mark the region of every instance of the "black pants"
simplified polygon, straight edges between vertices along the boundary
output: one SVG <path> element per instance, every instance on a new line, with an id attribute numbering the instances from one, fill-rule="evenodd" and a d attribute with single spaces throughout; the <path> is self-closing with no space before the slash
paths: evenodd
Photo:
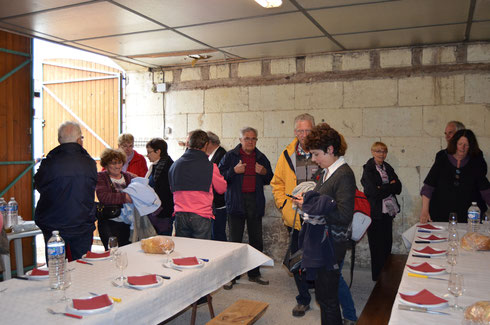
<path id="1" fill-rule="evenodd" d="M 113 236 L 117 237 L 118 245 L 120 247 L 130 244 L 130 239 L 129 241 L 130 233 L 130 226 L 123 222 L 118 222 L 110 220 L 98 220 L 98 229 L 100 238 L 104 246 L 105 250 L 108 250 L 108 239 Z"/>
<path id="2" fill-rule="evenodd" d="M 367 232 L 371 258 L 372 281 L 377 281 L 386 260 L 390 256 L 392 247 L 392 228 L 393 218 L 388 215 L 384 214 L 382 219 L 373 219 L 371 224 Z"/>
<path id="3" fill-rule="evenodd" d="M 93 231 L 89 231 L 85 233 L 76 235 L 68 235 L 61 231 L 60 230 L 60 235 L 65 242 L 65 247 L 66 257 L 70 261 L 79 259 L 90 250 L 92 245 L 93 239 Z M 45 243 L 45 255 L 48 260 L 47 244 L 52 235 L 52 232 L 46 230 L 42 230 Z M 67 254 L 69 250 L 71 257 Z"/>
<path id="4" fill-rule="evenodd" d="M 256 210 L 256 193 L 243 193 L 242 197 L 245 215 L 228 215 L 230 241 L 240 243 L 242 242 L 245 225 L 246 221 L 249 240 L 249 244 L 256 249 L 262 252 L 263 250 L 262 225 L 262 217 L 257 215 Z M 249 277 L 255 277 L 260 276 L 260 268 L 257 267 L 247 272 Z"/>
<path id="5" fill-rule="evenodd" d="M 321 325 L 342 325 L 342 320 L 339 303 L 338 294 L 338 290 L 340 274 L 339 270 L 328 271 L 324 268 L 319 268 L 315 282 L 315 292 L 316 298 L 321 310 Z"/>

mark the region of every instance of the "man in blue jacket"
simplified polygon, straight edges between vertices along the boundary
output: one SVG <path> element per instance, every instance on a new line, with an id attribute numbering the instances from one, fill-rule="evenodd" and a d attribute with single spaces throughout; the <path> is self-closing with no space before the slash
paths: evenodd
<path id="1" fill-rule="evenodd" d="M 66 245 L 67 253 L 71 251 L 71 260 L 80 259 L 91 248 L 95 226 L 95 209 L 94 198 L 97 181 L 97 171 L 95 162 L 83 147 L 83 138 L 79 123 L 67 121 L 58 128 L 58 140 L 60 145 L 53 149 L 42 162 L 34 178 L 34 185 L 41 195 L 35 210 L 35 222 L 42 231 L 46 244 L 50 237 L 53 230 L 58 230 Z"/>
<path id="2" fill-rule="evenodd" d="M 260 251 L 263 251 L 262 222 L 262 218 L 265 211 L 265 206 L 264 185 L 269 185 L 273 175 L 270 163 L 266 156 L 256 148 L 257 136 L 257 130 L 251 127 L 246 127 L 240 130 L 240 144 L 226 154 L 221 161 L 219 167 L 221 173 L 227 182 L 228 186 L 225 197 L 230 233 L 230 240 L 233 242 L 242 242 L 245 223 L 247 223 L 248 236 L 250 245 Z M 262 285 L 268 285 L 269 281 L 263 279 L 261 276 L 259 266 L 248 272 L 249 281 L 255 282 Z M 230 289 L 237 282 L 234 280 L 225 286 L 225 289 Z"/>

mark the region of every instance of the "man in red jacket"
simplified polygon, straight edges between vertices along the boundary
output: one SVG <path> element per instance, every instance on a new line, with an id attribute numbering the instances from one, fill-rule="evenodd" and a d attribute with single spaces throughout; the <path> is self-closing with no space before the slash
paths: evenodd
<path id="1" fill-rule="evenodd" d="M 123 150 L 125 153 L 127 158 L 126 162 L 123 166 L 122 170 L 140 177 L 145 177 L 148 170 L 147 163 L 143 155 L 137 153 L 134 149 L 134 138 L 131 134 L 125 133 L 127 134 L 121 134 L 118 139 L 118 148 Z"/>

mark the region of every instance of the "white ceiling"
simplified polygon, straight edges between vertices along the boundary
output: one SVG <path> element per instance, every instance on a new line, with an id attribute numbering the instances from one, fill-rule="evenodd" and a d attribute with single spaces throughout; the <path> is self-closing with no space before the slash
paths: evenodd
<path id="1" fill-rule="evenodd" d="M 200 62 L 294 56 L 346 50 L 490 40 L 490 0 L 284 0 L 280 8 L 264 9 L 252 0 L 79 0 L 0 0 L 0 29 L 48 40 L 105 55 L 112 58 L 149 67 L 187 65 L 192 61 L 187 54 L 199 54 L 212 56 Z"/>

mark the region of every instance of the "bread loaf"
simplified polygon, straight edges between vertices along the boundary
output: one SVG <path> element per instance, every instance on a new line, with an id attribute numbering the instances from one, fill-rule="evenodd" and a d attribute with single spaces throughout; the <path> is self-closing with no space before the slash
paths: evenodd
<path id="1" fill-rule="evenodd" d="M 466 233 L 461 240 L 461 247 L 466 250 L 470 250 L 474 247 L 477 250 L 490 250 L 490 237 L 484 235 L 479 233 L 473 232 L 469 232 L 471 233 Z"/>
<path id="2" fill-rule="evenodd" d="M 164 250 L 167 245 L 174 245 L 173 240 L 164 236 L 155 236 L 146 239 L 142 239 L 141 242 L 141 246 L 143 250 L 145 253 L 156 254 L 164 254 Z"/>
<path id="3" fill-rule="evenodd" d="M 490 324 L 490 301 L 480 301 L 468 306 L 465 310 L 464 315 L 465 319 L 474 322 L 478 324 Z"/>

